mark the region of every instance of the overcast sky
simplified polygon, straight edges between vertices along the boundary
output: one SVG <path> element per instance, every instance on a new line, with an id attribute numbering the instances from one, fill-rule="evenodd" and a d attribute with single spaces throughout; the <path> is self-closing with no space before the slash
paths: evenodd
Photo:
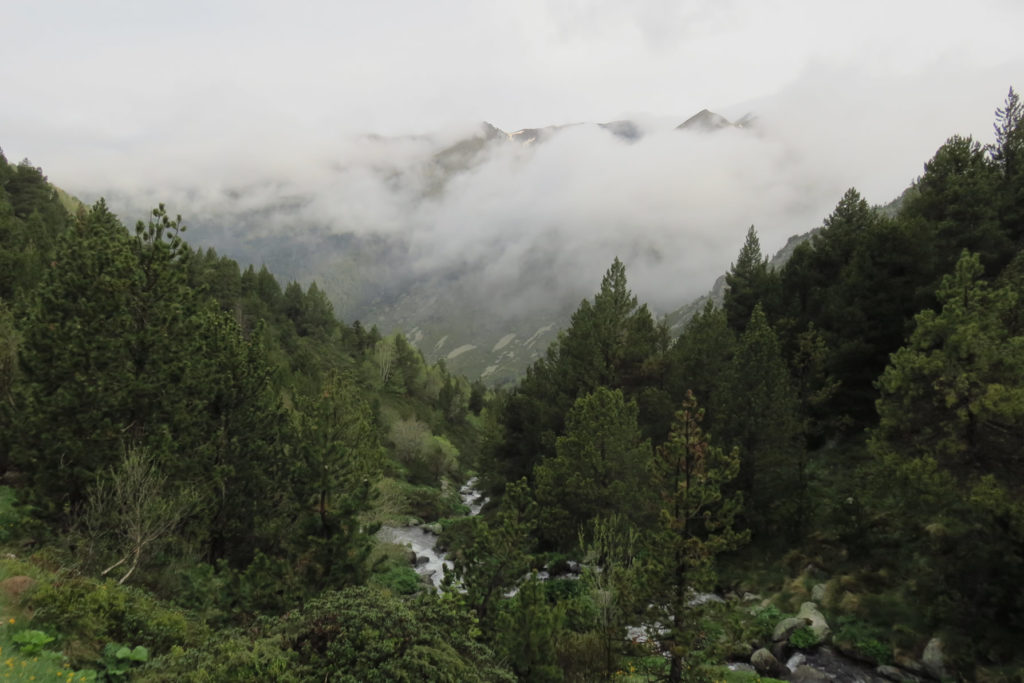
<path id="1" fill-rule="evenodd" d="M 609 235 L 641 201 L 654 248 L 674 248 L 687 239 L 729 226 L 728 237 L 705 248 L 735 255 L 747 225 L 758 223 L 768 250 L 818 223 L 846 187 L 857 186 L 872 203 L 886 203 L 901 191 L 949 134 L 964 133 L 989 142 L 993 110 L 1024 71 L 1024 3 L 1017 0 L 772 0 L 520 0 L 498 3 L 485 0 L 396 0 L 320 2 L 79 1 L 7 0 L 0 11 L 0 145 L 11 162 L 27 156 L 56 183 L 88 198 L 115 190 L 147 192 L 162 200 L 185 186 L 222 186 L 275 177 L 329 190 L 333 188 L 309 170 L 354 154 L 351 137 L 358 133 L 450 135 L 485 120 L 507 131 L 569 122 L 655 116 L 676 124 L 705 107 L 734 118 L 753 110 L 767 131 L 757 144 L 730 141 L 717 150 L 649 143 L 628 154 L 580 134 L 560 145 L 562 152 L 586 159 L 584 168 L 548 157 L 525 164 L 498 159 L 460 186 L 485 197 L 482 201 L 457 200 L 418 217 L 423 234 L 450 236 L 506 214 L 510 205 L 487 194 L 516 178 L 515 205 L 534 204 L 527 215 L 537 231 L 564 224 L 568 241 L 580 236 L 569 213 L 615 186 L 631 193 L 612 207 L 590 206 L 585 221 L 607 219 Z M 580 174 L 554 206 L 523 193 L 567 174 Z M 401 211 L 383 199 L 363 216 L 372 229 L 376 212 L 389 226 L 403 223 Z M 722 260 L 696 259 L 714 272 Z M 710 216 L 719 204 L 731 204 L 723 215 Z M 171 207 L 187 215 L 202 207 Z M 673 236 L 669 225 L 691 224 Z M 715 178 L 734 189 L 715 188 Z"/>

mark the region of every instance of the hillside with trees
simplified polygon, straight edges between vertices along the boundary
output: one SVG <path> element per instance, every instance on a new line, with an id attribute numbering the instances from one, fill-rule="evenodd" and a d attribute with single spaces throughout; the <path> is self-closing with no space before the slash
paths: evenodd
<path id="1" fill-rule="evenodd" d="M 186 242 L 186 224 L 160 206 L 130 230 L 101 201 L 88 208 L 67 202 L 30 161 L 12 165 L 0 154 L 0 486 L 0 645 L 11 658 L 1 665 L 26 679 L 177 681 L 624 681 L 811 680 L 831 665 L 857 669 L 868 680 L 1021 680 L 1024 616 L 1024 109 L 1012 88 L 996 115 L 992 145 L 955 135 L 939 148 L 895 210 L 877 210 L 851 188 L 816 232 L 781 268 L 770 268 L 753 225 L 729 272 L 724 305 L 706 304 L 676 339 L 630 291 L 625 265 L 617 258 L 566 328 L 512 390 L 496 392 L 426 361 L 406 339 L 338 319 L 318 285 L 280 284 L 266 267 L 244 266 Z M 434 584 L 416 572 L 417 556 L 377 534 L 382 527 L 426 529 L 446 552 L 450 567 Z M 477 515 L 459 494 L 471 477 L 490 499 Z"/>

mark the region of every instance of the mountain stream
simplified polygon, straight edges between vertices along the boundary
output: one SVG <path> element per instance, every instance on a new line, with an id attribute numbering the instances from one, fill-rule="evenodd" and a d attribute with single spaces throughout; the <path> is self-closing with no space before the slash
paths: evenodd
<path id="1" fill-rule="evenodd" d="M 382 526 L 376 536 L 381 541 L 410 548 L 415 555 L 415 569 L 418 574 L 429 579 L 435 588 L 439 588 L 444 576 L 444 567 L 452 568 L 452 564 L 445 559 L 445 554 L 435 549 L 439 536 L 422 525 L 396 527 L 392 526 Z M 487 500 L 476 487 L 477 479 L 473 477 L 461 487 L 459 491 L 461 502 L 469 508 L 471 516 L 478 515 Z"/>

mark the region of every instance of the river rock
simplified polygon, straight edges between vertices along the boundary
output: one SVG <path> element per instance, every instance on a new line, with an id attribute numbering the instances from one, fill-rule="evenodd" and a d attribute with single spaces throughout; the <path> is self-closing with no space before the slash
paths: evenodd
<path id="1" fill-rule="evenodd" d="M 809 619 L 801 617 L 789 617 L 778 622 L 773 631 L 772 638 L 773 642 L 787 641 L 792 634 L 794 632 L 800 628 L 812 624 Z"/>
<path id="2" fill-rule="evenodd" d="M 438 522 L 434 522 L 430 523 L 421 524 L 421 528 L 428 532 L 436 535 L 440 535 L 443 529 L 441 524 Z"/>
<path id="3" fill-rule="evenodd" d="M 918 678 L 927 677 L 929 672 L 922 663 L 905 652 L 898 651 L 894 653 L 893 662 L 897 667 L 914 675 Z"/>
<path id="4" fill-rule="evenodd" d="M 834 677 L 825 672 L 805 664 L 801 664 L 794 669 L 788 678 L 788 680 L 794 683 L 826 683 L 834 680 Z"/>
<path id="5" fill-rule="evenodd" d="M 888 680 L 893 681 L 898 683 L 902 682 L 919 683 L 921 679 L 914 675 L 898 667 L 889 665 L 879 665 L 875 670 L 876 673 Z"/>
<path id="6" fill-rule="evenodd" d="M 780 677 L 788 675 L 789 671 L 778 660 L 774 655 L 765 648 L 761 648 L 753 653 L 750 662 L 754 667 L 757 672 L 763 676 Z"/>
<path id="7" fill-rule="evenodd" d="M 810 627 L 814 633 L 819 643 L 826 642 L 831 635 L 831 630 L 823 614 L 818 610 L 817 605 L 813 602 L 804 602 L 801 606 L 796 618 L 802 618 L 810 621 Z"/>
<path id="8" fill-rule="evenodd" d="M 945 667 L 944 656 L 942 642 L 938 637 L 933 637 L 927 644 L 921 657 L 921 661 L 929 674 L 935 678 L 940 680 L 945 678 L 947 674 Z"/>
<path id="9" fill-rule="evenodd" d="M 811 600 L 817 603 L 822 603 L 825 599 L 827 588 L 826 584 L 822 583 L 818 583 L 812 587 L 811 594 Z"/>

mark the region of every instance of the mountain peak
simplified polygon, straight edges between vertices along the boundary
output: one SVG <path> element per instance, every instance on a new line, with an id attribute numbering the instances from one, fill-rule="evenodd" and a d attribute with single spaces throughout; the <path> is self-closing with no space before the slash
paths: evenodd
<path id="1" fill-rule="evenodd" d="M 676 128 L 680 130 L 714 131 L 730 127 L 737 127 L 737 125 L 731 122 L 723 116 L 707 109 L 703 109 L 685 121 Z"/>

